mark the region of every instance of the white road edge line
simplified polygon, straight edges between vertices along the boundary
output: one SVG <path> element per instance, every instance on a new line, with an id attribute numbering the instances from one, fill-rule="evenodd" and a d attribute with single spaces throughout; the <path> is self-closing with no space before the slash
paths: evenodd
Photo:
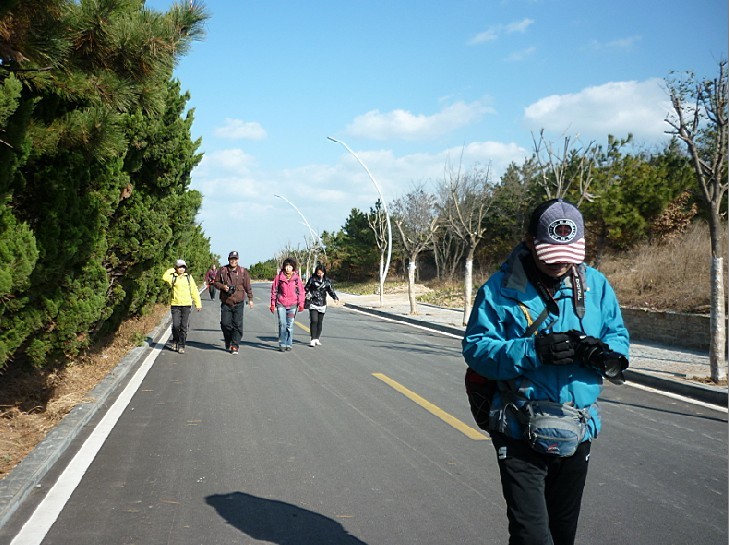
<path id="1" fill-rule="evenodd" d="M 634 382 L 626 381 L 624 385 L 650 392 L 691 404 L 697 405 L 723 413 L 729 413 L 729 408 L 714 404 L 704 402 L 670 392 L 661 391 L 651 387 L 639 384 Z"/>
<path id="2" fill-rule="evenodd" d="M 66 468 L 13 540 L 10 545 L 40 545 L 48 532 L 55 522 L 72 494 L 129 403 L 164 346 L 171 331 L 170 326 L 155 346 L 116 400 L 95 428 Z"/>
<path id="3" fill-rule="evenodd" d="M 349 308 L 345 307 L 346 310 L 362 314 L 382 320 L 406 325 L 414 328 L 436 333 L 456 339 L 462 339 L 463 335 L 458 335 L 451 333 L 415 324 L 411 322 L 381 316 L 357 309 Z"/>

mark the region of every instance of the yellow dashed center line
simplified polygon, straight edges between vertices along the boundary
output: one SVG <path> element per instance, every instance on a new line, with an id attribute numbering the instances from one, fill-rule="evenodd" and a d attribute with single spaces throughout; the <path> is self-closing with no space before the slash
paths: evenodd
<path id="1" fill-rule="evenodd" d="M 372 373 L 374 377 L 382 381 L 414 402 L 462 433 L 471 439 L 476 440 L 490 440 L 487 436 L 456 418 L 407 388 L 383 374 L 379 373 Z"/>

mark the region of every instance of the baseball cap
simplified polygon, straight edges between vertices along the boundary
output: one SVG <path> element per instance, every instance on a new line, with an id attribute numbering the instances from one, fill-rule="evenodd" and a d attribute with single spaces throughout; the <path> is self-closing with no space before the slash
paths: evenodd
<path id="1" fill-rule="evenodd" d="M 585 238 L 583 217 L 575 205 L 561 199 L 554 199 L 544 203 L 535 209 L 530 220 L 529 231 L 535 238 L 535 246 L 538 259 L 546 264 L 563 263 L 579 264 L 585 260 Z"/>
<path id="2" fill-rule="evenodd" d="M 181 259 L 178 259 L 176 262 L 176 268 L 180 267 L 184 267 L 186 268 L 187 266 L 185 261 Z"/>
<path id="3" fill-rule="evenodd" d="M 239 257 L 238 252 L 236 251 L 231 251 L 228 256 L 229 261 L 232 258 L 238 259 Z"/>

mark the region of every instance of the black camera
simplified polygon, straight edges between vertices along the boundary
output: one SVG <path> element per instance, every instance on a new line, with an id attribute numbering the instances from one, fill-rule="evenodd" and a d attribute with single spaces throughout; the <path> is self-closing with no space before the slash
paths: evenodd
<path id="1" fill-rule="evenodd" d="M 236 286 L 230 285 L 226 287 L 228 288 L 227 292 L 227 296 L 229 296 L 233 295 L 236 291 Z"/>
<path id="2" fill-rule="evenodd" d="M 575 355 L 584 365 L 594 368 L 601 372 L 606 378 L 620 382 L 624 381 L 623 372 L 629 365 L 627 358 L 621 354 L 610 349 L 610 347 L 595 337 L 587 336 L 579 332 L 574 332 L 575 341 Z"/>

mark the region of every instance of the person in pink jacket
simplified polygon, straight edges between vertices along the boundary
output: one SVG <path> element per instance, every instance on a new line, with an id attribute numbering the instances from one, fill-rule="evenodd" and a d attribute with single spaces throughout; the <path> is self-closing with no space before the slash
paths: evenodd
<path id="1" fill-rule="evenodd" d="M 293 325 L 297 311 L 304 311 L 305 291 L 301 278 L 297 270 L 297 263 L 294 258 L 288 257 L 283 261 L 282 268 L 273 280 L 271 291 L 271 297 L 270 312 L 277 312 L 279 331 L 279 351 L 291 351 L 293 338 Z"/>

